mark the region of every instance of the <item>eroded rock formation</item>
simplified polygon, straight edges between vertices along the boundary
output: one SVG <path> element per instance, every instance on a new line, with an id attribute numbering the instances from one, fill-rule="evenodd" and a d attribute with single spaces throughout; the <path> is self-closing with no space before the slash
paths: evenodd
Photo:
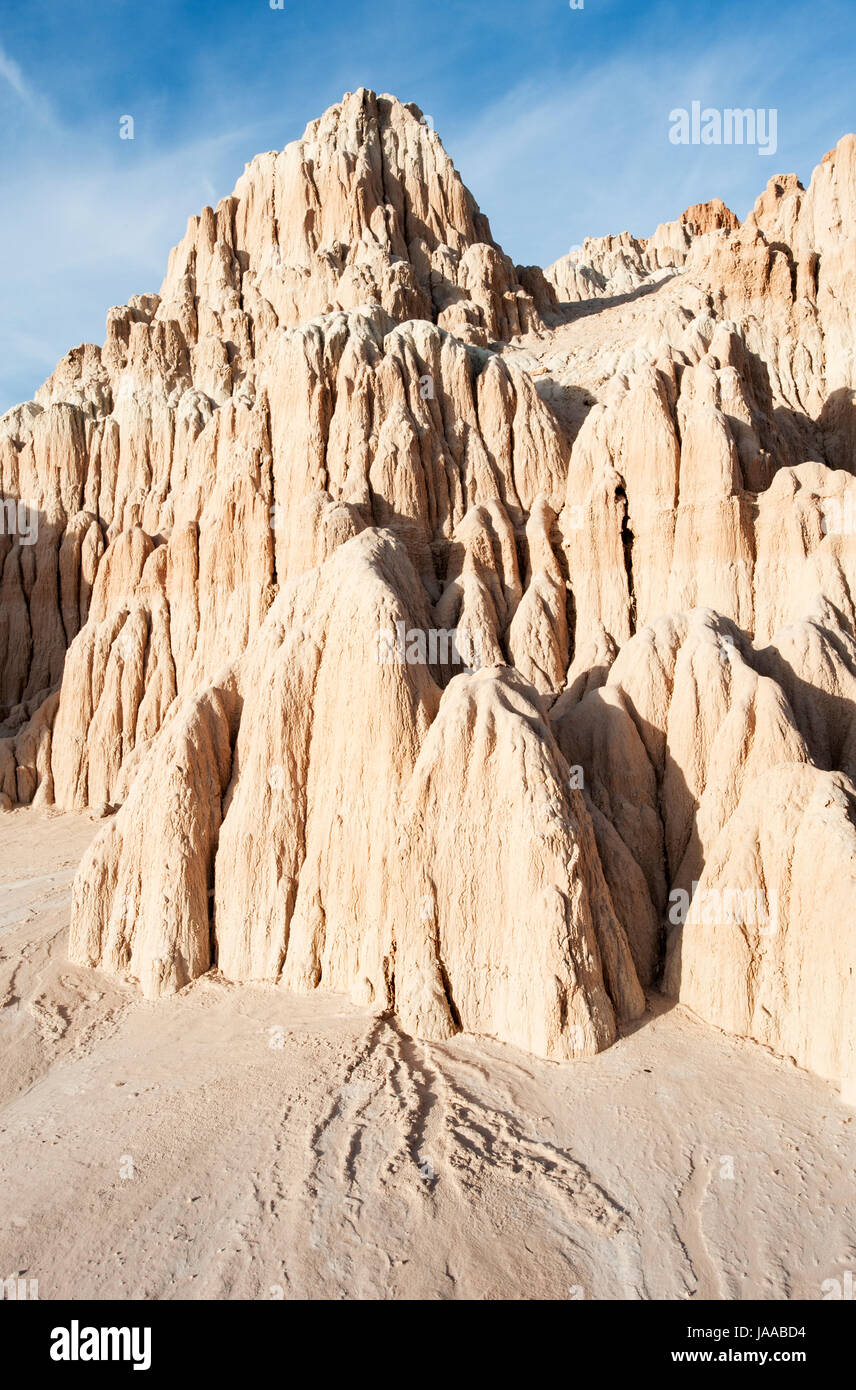
<path id="1" fill-rule="evenodd" d="M 845 136 L 804 189 L 793 176 L 773 179 L 743 226 L 719 200 L 690 209 L 650 237 L 593 240 L 546 271 L 512 266 L 419 109 L 363 90 L 347 96 L 283 151 L 252 160 L 230 197 L 190 221 L 160 290 L 109 312 L 105 345 L 74 348 L 35 397 L 0 419 L 0 803 L 97 808 L 108 818 L 76 877 L 70 951 L 76 960 L 129 977 L 154 998 L 216 967 L 228 978 L 343 991 L 426 1037 L 481 1031 L 559 1061 L 600 1050 L 659 987 L 712 1023 L 751 1038 L 855 1092 L 856 931 L 851 910 L 856 829 L 856 138 Z"/>

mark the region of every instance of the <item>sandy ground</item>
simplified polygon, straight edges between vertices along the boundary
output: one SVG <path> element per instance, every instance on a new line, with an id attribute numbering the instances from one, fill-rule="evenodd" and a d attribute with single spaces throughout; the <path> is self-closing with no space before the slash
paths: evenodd
<path id="1" fill-rule="evenodd" d="M 71 880 L 81 853 L 99 827 L 89 817 L 19 810 L 0 815 L 0 1272 L 38 1280 L 39 1298 L 377 1298 L 820 1299 L 822 1282 L 856 1269 L 856 1118 L 824 1083 L 655 999 L 648 1016 L 611 1050 L 585 1062 L 553 1066 L 488 1040 L 462 1037 L 440 1046 L 411 1041 L 389 1018 L 376 1018 L 331 995 L 296 996 L 274 987 L 237 987 L 208 976 L 172 999 L 149 1003 L 111 978 L 70 966 L 65 957 Z"/>

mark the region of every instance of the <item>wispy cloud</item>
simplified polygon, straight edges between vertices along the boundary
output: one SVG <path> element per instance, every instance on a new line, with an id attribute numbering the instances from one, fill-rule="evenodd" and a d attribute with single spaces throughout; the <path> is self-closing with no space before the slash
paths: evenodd
<path id="1" fill-rule="evenodd" d="M 52 124 L 53 118 L 50 104 L 46 98 L 33 88 L 26 78 L 18 62 L 0 45 L 0 76 L 29 113 L 43 124 Z"/>
<path id="2" fill-rule="evenodd" d="M 786 38 L 755 45 L 747 32 L 739 45 L 729 41 L 707 47 L 700 57 L 679 49 L 639 57 L 622 51 L 546 81 L 522 81 L 492 101 L 472 124 L 452 132 L 445 140 L 462 175 L 491 220 L 494 234 L 514 258 L 548 263 L 588 236 L 628 230 L 648 236 L 660 222 L 676 218 L 687 205 L 720 196 L 743 218 L 773 173 L 795 171 L 803 178 L 856 120 L 820 68 L 815 74 Z M 730 146 L 677 147 L 668 142 L 669 111 L 697 100 L 719 107 L 777 108 L 779 147 L 773 158 L 759 159 L 755 148 Z M 802 69 L 801 83 L 794 82 L 794 64 Z"/>
<path id="3" fill-rule="evenodd" d="M 92 141 L 76 142 L 64 131 L 25 166 L 4 175 L 4 202 L 15 211 L 15 217 L 0 219 L 0 301 L 4 305 L 0 330 L 0 413 L 31 394 L 67 350 L 82 341 L 103 342 L 105 314 L 110 305 L 126 302 L 132 294 L 159 290 L 171 247 L 183 237 L 188 217 L 230 192 L 254 143 L 248 131 L 240 129 L 189 140 L 168 150 L 145 151 L 119 139 L 96 159 L 91 158 Z"/>

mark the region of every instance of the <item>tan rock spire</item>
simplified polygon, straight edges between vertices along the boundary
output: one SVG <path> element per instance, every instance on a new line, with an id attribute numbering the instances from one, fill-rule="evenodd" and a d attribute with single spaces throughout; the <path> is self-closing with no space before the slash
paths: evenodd
<path id="1" fill-rule="evenodd" d="M 600 1049 L 644 1009 L 644 989 L 664 988 L 710 1022 L 753 1038 L 853 1091 L 855 935 L 851 909 L 856 762 L 856 336 L 856 138 L 844 137 L 804 190 L 793 175 L 773 178 L 743 227 L 719 199 L 691 208 L 643 242 L 626 234 L 590 241 L 546 272 L 512 266 L 419 109 L 364 90 L 346 96 L 284 150 L 253 159 L 230 197 L 191 220 L 159 290 L 109 312 L 104 347 L 75 347 L 36 396 L 0 419 L 0 802 L 117 809 L 86 856 L 75 883 L 70 951 L 76 960 L 132 978 L 150 997 L 179 989 L 215 965 L 227 978 L 342 991 L 427 1037 L 482 1031 L 559 1061 Z"/>

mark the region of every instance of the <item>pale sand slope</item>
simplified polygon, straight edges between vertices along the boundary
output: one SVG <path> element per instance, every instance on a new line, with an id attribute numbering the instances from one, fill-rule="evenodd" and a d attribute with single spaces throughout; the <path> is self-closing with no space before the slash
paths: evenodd
<path id="1" fill-rule="evenodd" d="M 0 816 L 0 1189 L 0 1274 L 37 1278 L 42 1299 L 346 1297 L 363 1298 L 820 1298 L 822 1282 L 856 1266 L 856 1215 L 853 1203 L 856 1123 L 825 1083 L 657 1002 L 639 1026 L 614 1047 L 584 1062 L 553 1066 L 496 1043 L 460 1036 L 443 1045 L 417 1043 L 336 996 L 295 996 L 275 987 L 229 987 L 207 975 L 175 997 L 150 1002 L 104 976 L 68 965 L 65 956 L 70 884 L 77 860 L 98 827 L 87 816 L 20 810 Z"/>

